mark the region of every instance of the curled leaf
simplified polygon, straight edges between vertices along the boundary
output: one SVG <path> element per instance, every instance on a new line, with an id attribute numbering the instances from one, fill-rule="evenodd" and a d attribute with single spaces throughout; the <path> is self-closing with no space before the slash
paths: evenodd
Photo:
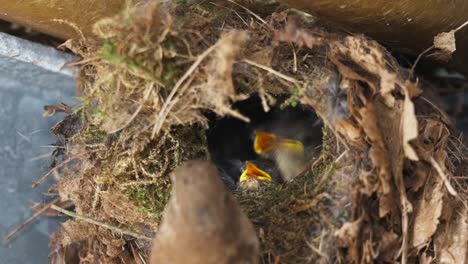
<path id="1" fill-rule="evenodd" d="M 403 147 L 405 155 L 408 158 L 415 161 L 419 160 L 419 159 L 413 147 L 408 143 L 412 140 L 416 139 L 418 135 L 418 122 L 416 118 L 414 105 L 410 98 L 410 95 L 407 88 L 403 88 L 405 96 L 402 117 L 402 121 Z"/>

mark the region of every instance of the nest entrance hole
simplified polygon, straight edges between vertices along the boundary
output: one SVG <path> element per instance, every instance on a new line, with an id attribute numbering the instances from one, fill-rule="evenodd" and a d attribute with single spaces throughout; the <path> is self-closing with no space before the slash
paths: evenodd
<path id="1" fill-rule="evenodd" d="M 259 130 L 272 133 L 280 137 L 302 141 L 306 149 L 315 148 L 319 149 L 322 141 L 322 123 L 315 113 L 313 109 L 301 105 L 280 107 L 288 97 L 284 96 L 277 96 L 275 105 L 271 107 L 270 111 L 265 112 L 262 106 L 261 100 L 256 93 L 247 99 L 234 104 L 232 107 L 251 119 L 249 123 L 243 121 L 232 117 L 221 117 L 217 116 L 213 113 L 207 113 L 210 128 L 207 133 L 208 147 L 211 158 L 220 171 L 229 177 L 232 183 L 237 183 L 242 172 L 242 166 L 249 160 L 257 160 L 262 158 L 253 150 L 253 144 L 255 136 L 255 131 Z"/>

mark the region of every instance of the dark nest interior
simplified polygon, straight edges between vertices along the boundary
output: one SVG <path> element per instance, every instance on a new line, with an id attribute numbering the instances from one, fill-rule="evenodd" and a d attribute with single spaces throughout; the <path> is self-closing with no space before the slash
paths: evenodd
<path id="1" fill-rule="evenodd" d="M 321 25 L 316 18 L 282 5 L 221 2 L 196 4 L 158 5 L 159 1 L 150 1 L 145 6 L 127 9 L 120 15 L 100 21 L 93 27 L 98 40 L 84 37 L 62 44 L 83 59 L 74 63 L 82 104 L 51 130 L 57 135 L 57 145 L 66 147 L 57 149 L 52 170 L 61 172 L 57 184 L 49 189 L 61 198 L 55 207 L 72 216 L 51 238 L 51 263 L 84 263 L 145 263 L 165 205 L 170 195 L 170 173 L 183 162 L 194 159 L 212 160 L 255 227 L 261 243 L 261 263 L 389 263 L 396 261 L 407 263 L 428 263 L 427 258 L 443 264 L 466 260 L 467 187 L 467 153 L 462 139 L 427 87 L 378 43 L 363 36 L 346 34 Z M 300 174 L 286 182 L 274 182 L 253 192 L 243 192 L 236 188 L 243 162 L 258 159 L 252 148 L 253 133 L 257 130 L 267 130 L 286 137 L 300 140 L 312 152 Z"/>

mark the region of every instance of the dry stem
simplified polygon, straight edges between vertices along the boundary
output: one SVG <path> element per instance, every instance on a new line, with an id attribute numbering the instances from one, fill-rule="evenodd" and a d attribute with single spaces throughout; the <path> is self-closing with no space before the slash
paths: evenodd
<path id="1" fill-rule="evenodd" d="M 32 188 L 35 188 L 41 183 L 50 175 L 55 171 L 70 162 L 78 158 L 87 154 L 94 153 L 102 149 L 95 149 L 93 150 L 87 150 L 74 155 L 65 160 L 61 163 L 53 168 L 39 179 L 36 181 L 32 183 Z"/>
<path id="2" fill-rule="evenodd" d="M 32 222 L 39 216 L 46 211 L 54 204 L 59 201 L 60 198 L 56 198 L 47 204 L 42 208 L 39 210 L 24 222 L 19 226 L 16 228 L 6 236 L 3 239 L 3 241 L 7 241 L 10 239 L 21 230 Z"/>
<path id="3" fill-rule="evenodd" d="M 152 238 L 143 235 L 130 231 L 119 228 L 99 221 L 80 215 L 70 211 L 64 209 L 53 204 L 49 207 L 64 214 L 82 221 L 96 225 L 122 234 L 145 240 L 152 241 Z"/>

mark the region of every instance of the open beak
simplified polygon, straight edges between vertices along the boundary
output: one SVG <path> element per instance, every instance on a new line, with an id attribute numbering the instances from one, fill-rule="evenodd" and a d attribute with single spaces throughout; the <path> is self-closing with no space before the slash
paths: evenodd
<path id="1" fill-rule="evenodd" d="M 243 182 L 252 179 L 259 181 L 263 181 L 270 182 L 272 181 L 272 177 L 266 172 L 257 167 L 256 165 L 251 162 L 247 161 L 246 162 L 246 167 L 245 171 L 241 174 L 239 182 Z"/>
<path id="2" fill-rule="evenodd" d="M 297 154 L 303 154 L 304 150 L 304 146 L 303 146 L 302 142 L 295 140 L 283 138 L 280 138 L 275 135 L 271 133 L 260 131 L 255 131 L 254 149 L 257 154 L 263 155 L 273 152 L 271 151 L 279 150 Z"/>

